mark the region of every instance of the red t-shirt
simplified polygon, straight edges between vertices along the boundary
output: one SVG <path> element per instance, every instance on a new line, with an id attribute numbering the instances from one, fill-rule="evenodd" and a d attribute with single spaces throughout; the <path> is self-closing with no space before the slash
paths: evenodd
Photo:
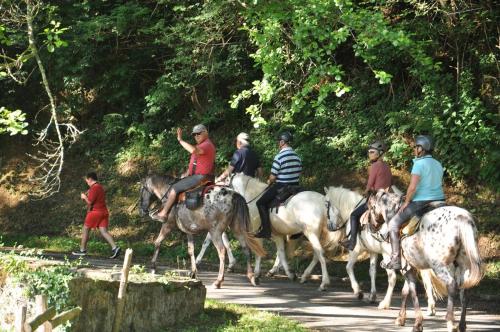
<path id="1" fill-rule="evenodd" d="M 391 186 L 392 182 L 392 176 L 390 168 L 385 162 L 378 160 L 376 162 L 372 163 L 368 170 L 369 176 L 366 189 L 372 189 L 376 190 L 381 189 L 385 189 Z"/>
<path id="2" fill-rule="evenodd" d="M 208 138 L 196 146 L 202 150 L 203 150 L 203 154 L 197 155 L 193 152 L 190 159 L 189 166 L 189 175 L 198 175 L 196 174 L 205 175 L 212 175 L 214 170 L 214 166 L 215 160 L 216 149 L 213 143 Z M 196 159 L 196 168 L 193 173 L 193 167 Z"/>
<path id="3" fill-rule="evenodd" d="M 107 208 L 105 200 L 105 194 L 104 189 L 101 184 L 97 183 L 95 183 L 89 188 L 87 196 L 89 201 L 90 201 L 89 210 L 96 211 L 107 211 Z"/>

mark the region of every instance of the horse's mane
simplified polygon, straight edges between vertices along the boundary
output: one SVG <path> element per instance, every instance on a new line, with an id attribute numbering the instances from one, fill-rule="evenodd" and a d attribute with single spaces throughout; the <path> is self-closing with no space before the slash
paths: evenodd
<path id="1" fill-rule="evenodd" d="M 329 186 L 326 193 L 333 205 L 339 209 L 342 220 L 349 218 L 350 214 L 355 207 L 363 198 L 363 196 L 356 192 L 342 187 L 337 187 Z"/>
<path id="2" fill-rule="evenodd" d="M 151 174 L 144 178 L 143 184 L 150 188 L 150 189 L 155 188 L 160 188 L 175 180 L 175 177 L 168 175 Z"/>

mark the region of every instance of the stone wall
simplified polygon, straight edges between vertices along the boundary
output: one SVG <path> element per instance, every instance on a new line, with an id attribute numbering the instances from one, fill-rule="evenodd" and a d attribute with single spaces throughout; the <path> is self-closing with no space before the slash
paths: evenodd
<path id="1" fill-rule="evenodd" d="M 122 325 L 120 331 L 155 331 L 168 330 L 168 327 L 194 316 L 199 315 L 203 310 L 206 294 L 206 288 L 200 281 L 190 280 L 188 281 L 150 282 L 128 282 L 127 292 Z M 72 331 L 80 332 L 103 331 L 112 331 L 116 309 L 119 281 L 102 280 L 80 277 L 70 281 L 70 297 L 73 304 L 80 306 L 82 310 L 81 316 L 72 323 Z"/>

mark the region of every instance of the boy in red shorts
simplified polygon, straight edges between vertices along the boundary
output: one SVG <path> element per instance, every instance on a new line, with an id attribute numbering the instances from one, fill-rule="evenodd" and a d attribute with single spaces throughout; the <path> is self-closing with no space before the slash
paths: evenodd
<path id="1" fill-rule="evenodd" d="M 84 256 L 87 254 L 87 245 L 90 229 L 98 227 L 101 234 L 110 245 L 112 249 L 112 255 L 109 257 L 113 259 L 119 256 L 121 248 L 116 245 L 112 237 L 109 233 L 107 229 L 109 222 L 109 213 L 106 205 L 104 188 L 96 181 L 99 181 L 95 172 L 90 172 L 85 176 L 85 180 L 89 188 L 87 194 L 81 192 L 81 199 L 87 203 L 88 208 L 82 232 L 82 236 L 80 250 L 72 252 L 73 255 Z"/>

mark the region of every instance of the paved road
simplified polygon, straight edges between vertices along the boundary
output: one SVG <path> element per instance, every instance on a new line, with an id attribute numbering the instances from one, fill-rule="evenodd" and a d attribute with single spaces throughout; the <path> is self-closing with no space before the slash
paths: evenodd
<path id="1" fill-rule="evenodd" d="M 391 310 L 378 310 L 376 305 L 354 299 L 347 284 L 341 281 L 329 291 L 321 292 L 317 290 L 319 283 L 311 282 L 306 284 L 302 284 L 284 279 L 263 279 L 259 287 L 253 287 L 248 284 L 245 277 L 239 274 L 226 274 L 225 281 L 222 289 L 214 289 L 210 286 L 217 274 L 213 272 L 202 272 L 200 278 L 207 287 L 207 297 L 232 303 L 251 305 L 263 310 L 272 311 L 299 321 L 305 326 L 314 330 L 327 331 L 411 331 L 414 323 L 412 305 L 407 312 L 407 327 L 396 327 L 394 323 L 399 307 L 399 293 L 394 297 Z M 483 311 L 468 310 L 467 325 L 468 331 L 500 331 L 500 315 L 490 314 Z M 431 331 L 446 331 L 444 303 L 438 303 L 437 315 L 433 317 L 424 317 L 424 330 Z M 384 294 L 379 293 L 377 298 L 382 299 Z M 421 298 L 422 305 L 426 305 L 425 299 Z M 474 308 L 474 303 L 471 303 L 470 307 Z M 496 308 L 497 314 L 500 309 Z"/>
<path id="2" fill-rule="evenodd" d="M 402 332 L 411 331 L 414 317 L 411 302 L 407 314 L 407 327 L 396 327 L 394 323 L 399 307 L 399 291 L 395 291 L 391 310 L 378 310 L 376 305 L 362 300 L 354 299 L 348 283 L 340 280 L 332 281 L 333 286 L 327 292 L 321 292 L 317 290 L 319 283 L 314 281 L 304 284 L 292 282 L 285 278 L 264 278 L 259 286 L 254 287 L 249 284 L 244 275 L 235 273 L 227 273 L 222 289 L 214 289 L 210 286 L 216 278 L 216 272 L 205 272 L 201 271 L 199 277 L 207 287 L 207 297 L 231 303 L 250 305 L 262 310 L 271 311 L 301 322 L 306 327 L 316 331 L 392 331 Z M 470 302 L 467 319 L 467 331 L 500 331 L 500 308 L 489 308 L 487 303 L 483 301 L 480 305 Z M 424 331 L 446 331 L 444 301 L 437 304 L 437 315 L 433 317 L 424 317 Z M 86 268 L 109 269 L 114 266 L 119 268 L 121 261 L 88 257 L 83 260 L 90 264 Z M 62 254 L 45 254 L 52 259 L 60 261 L 64 259 Z M 422 308 L 426 307 L 424 296 L 419 296 Z M 488 312 L 472 309 L 475 307 L 488 308 Z M 170 269 L 166 267 L 159 267 L 159 273 Z M 379 292 L 378 299 L 382 299 L 384 294 Z M 459 313 L 457 309 L 455 318 L 459 319 Z M 395 289 L 400 289 L 401 285 L 397 285 Z"/>

